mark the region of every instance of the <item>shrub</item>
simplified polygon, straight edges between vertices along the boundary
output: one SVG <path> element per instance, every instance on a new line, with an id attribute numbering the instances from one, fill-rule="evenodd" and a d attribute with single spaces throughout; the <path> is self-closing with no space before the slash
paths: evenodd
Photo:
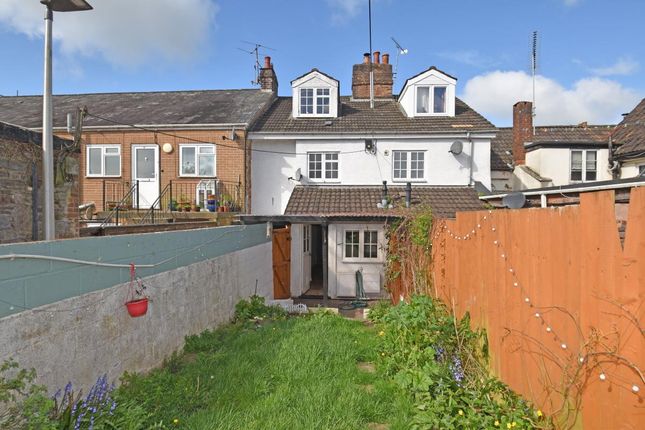
<path id="1" fill-rule="evenodd" d="M 252 319 L 279 319 L 286 318 L 287 313 L 281 306 L 267 306 L 265 303 L 265 298 L 257 295 L 253 295 L 247 300 L 242 300 L 236 304 L 235 309 L 234 320 L 235 322 L 246 321 Z"/>
<path id="2" fill-rule="evenodd" d="M 441 302 L 426 296 L 414 296 L 409 304 L 403 303 L 390 307 L 380 306 L 376 312 L 370 311 L 370 317 L 376 324 L 381 339 L 380 352 L 382 371 L 393 378 L 399 385 L 411 394 L 416 407 L 412 428 L 447 429 L 499 428 L 535 428 L 539 421 L 537 413 L 522 399 L 501 382 L 490 375 L 487 369 L 488 347 L 484 331 L 471 331 L 468 313 L 458 321 Z"/>

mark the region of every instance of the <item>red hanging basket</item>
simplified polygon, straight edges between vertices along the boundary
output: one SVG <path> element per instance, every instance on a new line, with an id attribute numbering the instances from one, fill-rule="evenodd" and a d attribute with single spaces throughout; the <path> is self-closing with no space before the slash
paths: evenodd
<path id="1" fill-rule="evenodd" d="M 149 299 L 144 293 L 146 288 L 141 279 L 136 277 L 136 271 L 135 266 L 132 262 L 130 265 L 130 280 L 128 296 L 125 303 L 128 312 L 131 317 L 139 317 L 145 315 L 148 309 Z"/>
<path id="2" fill-rule="evenodd" d="M 137 300 L 133 300 L 125 303 L 128 312 L 131 317 L 139 317 L 144 315 L 147 313 L 149 300 L 146 296 L 146 298 L 142 298 Z"/>

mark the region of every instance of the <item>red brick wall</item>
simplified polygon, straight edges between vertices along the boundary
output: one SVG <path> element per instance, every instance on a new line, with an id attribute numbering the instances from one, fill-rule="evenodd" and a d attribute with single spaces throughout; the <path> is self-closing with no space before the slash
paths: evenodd
<path id="1" fill-rule="evenodd" d="M 244 167 L 244 152 L 246 135 L 243 130 L 235 131 L 235 141 L 230 140 L 232 130 L 227 130 L 163 130 L 170 135 L 144 131 L 84 131 L 81 148 L 80 165 L 80 181 L 81 185 L 80 198 L 81 203 L 95 202 L 97 210 L 105 210 L 102 206 L 104 180 L 113 181 L 126 181 L 131 184 L 132 174 L 132 159 L 131 144 L 155 144 L 159 146 L 160 170 L 160 189 L 162 189 L 171 181 L 191 182 L 197 184 L 202 178 L 179 177 L 179 144 L 216 143 L 216 177 L 224 182 L 233 183 L 241 182 L 243 199 L 246 182 L 246 177 Z M 93 144 L 116 144 L 121 145 L 121 176 L 106 178 L 87 177 L 86 164 L 86 147 Z M 165 153 L 161 148 L 165 143 L 170 143 L 173 148 L 172 153 Z M 66 133 L 60 133 L 61 137 L 66 137 Z"/>
<path id="2" fill-rule="evenodd" d="M 521 165 L 525 164 L 525 152 L 524 143 L 533 141 L 533 118 L 532 103 L 527 101 L 519 101 L 513 107 L 513 139 L 512 148 L 515 165 Z"/>

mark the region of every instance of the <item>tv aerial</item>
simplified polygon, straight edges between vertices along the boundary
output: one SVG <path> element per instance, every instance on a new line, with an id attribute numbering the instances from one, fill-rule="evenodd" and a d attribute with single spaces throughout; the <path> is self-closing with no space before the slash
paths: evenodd
<path id="1" fill-rule="evenodd" d="M 255 56 L 254 73 L 254 80 L 250 81 L 252 85 L 259 85 L 260 59 L 260 50 L 266 50 L 277 51 L 275 49 L 256 42 L 240 41 L 243 43 L 254 46 L 250 49 L 236 48 L 241 51 Z"/>
<path id="2" fill-rule="evenodd" d="M 399 56 L 408 54 L 408 49 L 404 48 L 394 37 L 391 37 L 391 39 L 394 43 L 397 49 L 396 59 L 395 64 L 393 75 L 393 81 L 397 80 L 396 79 L 399 61 Z"/>

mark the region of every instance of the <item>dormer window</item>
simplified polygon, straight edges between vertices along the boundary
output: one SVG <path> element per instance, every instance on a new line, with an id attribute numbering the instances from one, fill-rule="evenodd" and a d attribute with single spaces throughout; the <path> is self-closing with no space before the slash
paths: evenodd
<path id="1" fill-rule="evenodd" d="M 417 86 L 416 109 L 416 114 L 428 114 L 431 112 L 435 114 L 442 114 L 446 112 L 446 100 L 447 86 Z M 432 99 L 430 96 L 432 93 Z"/>
<path id="2" fill-rule="evenodd" d="M 300 115 L 329 115 L 330 107 L 330 88 L 300 88 Z"/>
<path id="3" fill-rule="evenodd" d="M 431 67 L 425 71 L 411 78 L 406 81 L 399 97 L 399 102 L 408 117 L 455 116 L 455 96 L 457 79 L 439 70 L 435 67 Z"/>
<path id="4" fill-rule="evenodd" d="M 294 118 L 303 117 L 337 117 L 338 113 L 339 82 L 333 78 L 313 68 L 312 71 L 292 81 L 293 106 L 292 113 Z"/>

